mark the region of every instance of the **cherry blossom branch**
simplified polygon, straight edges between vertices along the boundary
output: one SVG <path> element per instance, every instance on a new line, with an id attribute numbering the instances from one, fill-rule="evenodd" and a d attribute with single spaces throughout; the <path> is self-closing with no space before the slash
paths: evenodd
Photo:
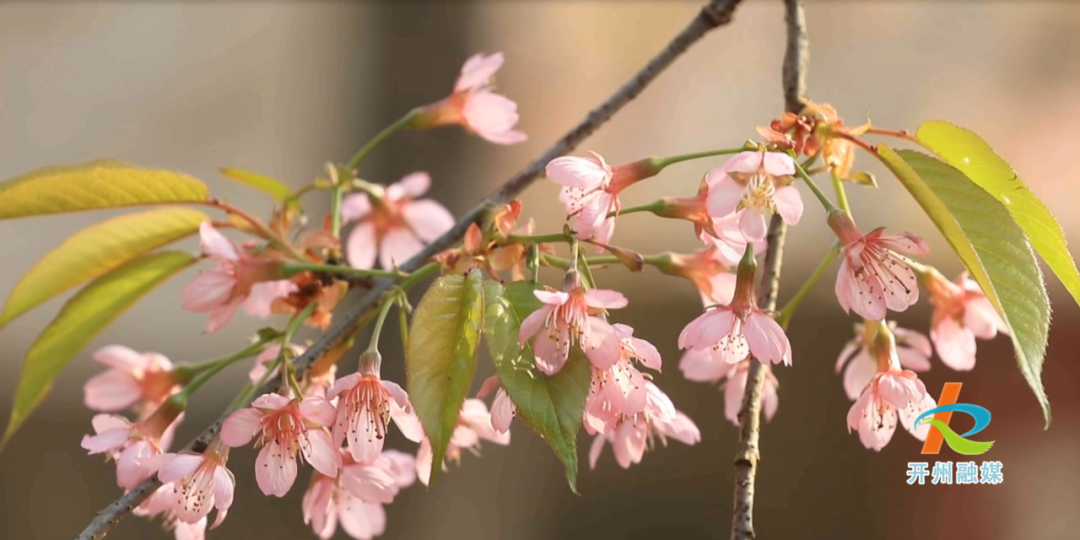
<path id="1" fill-rule="evenodd" d="M 421 273 L 417 271 L 433 256 L 460 241 L 469 226 L 481 220 L 493 210 L 509 202 L 539 177 L 549 161 L 571 151 L 646 88 L 665 69 L 691 46 L 712 30 L 730 23 L 740 0 L 711 0 L 698 14 L 668 45 L 610 97 L 545 152 L 464 216 L 452 229 L 428 245 L 417 255 L 400 266 L 400 271 L 412 273 L 406 282 Z M 337 317 L 331 328 L 294 361 L 298 377 L 302 376 L 309 366 L 329 351 L 332 347 L 351 334 L 356 326 L 397 282 L 392 278 L 379 278 L 352 309 Z M 155 475 L 100 511 L 76 540 L 100 540 L 124 517 L 162 485 Z M 187 446 L 186 450 L 201 453 L 218 433 L 224 418 L 220 418 Z M 259 394 L 274 391 L 280 383 L 271 380 L 259 390 Z"/>
<path id="2" fill-rule="evenodd" d="M 763 389 L 766 369 L 757 359 L 751 359 L 747 374 L 746 388 L 738 416 L 740 427 L 740 440 L 734 462 L 735 486 L 731 540 L 753 540 L 756 536 L 753 523 L 753 510 L 756 473 L 760 457 L 759 442 Z M 782 77 L 786 111 L 798 114 L 802 111 L 805 102 L 807 69 L 809 61 L 808 42 L 804 7 L 801 0 L 784 0 L 787 31 L 787 44 L 782 70 Z M 769 225 L 760 306 L 767 311 L 775 310 L 787 227 L 779 214 L 773 214 Z"/>

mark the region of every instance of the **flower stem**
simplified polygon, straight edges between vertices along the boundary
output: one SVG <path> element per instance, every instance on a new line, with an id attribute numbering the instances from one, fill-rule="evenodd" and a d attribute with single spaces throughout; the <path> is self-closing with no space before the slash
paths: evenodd
<path id="1" fill-rule="evenodd" d="M 264 348 L 266 344 L 276 339 L 274 336 L 269 338 L 261 338 L 254 343 L 234 354 L 216 361 L 209 367 L 200 373 L 180 391 L 170 396 L 169 401 L 181 408 L 186 407 L 187 402 L 191 395 L 207 381 L 224 369 L 237 361 L 251 356 L 258 353 Z"/>
<path id="2" fill-rule="evenodd" d="M 283 263 L 282 267 L 286 277 L 290 277 L 302 272 L 308 271 L 312 272 L 332 274 L 341 274 L 362 277 L 385 277 L 400 278 L 410 275 L 395 271 L 391 271 L 375 269 L 360 269 L 347 266 L 288 261 Z"/>
<path id="3" fill-rule="evenodd" d="M 399 296 L 403 292 L 399 289 L 394 289 L 389 292 L 384 300 L 379 312 L 375 325 L 372 332 L 371 340 L 365 352 L 372 353 L 378 353 L 378 344 L 385 321 L 391 306 L 397 303 Z"/>
<path id="4" fill-rule="evenodd" d="M 563 242 L 567 243 L 571 243 L 571 236 L 564 233 L 552 233 L 543 235 L 511 235 L 506 238 L 506 243 L 540 244 L 545 243 Z"/>
<path id="5" fill-rule="evenodd" d="M 642 205 L 623 208 L 616 212 L 609 213 L 607 217 L 613 217 L 629 214 L 645 212 L 656 213 L 663 211 L 663 210 L 667 204 L 667 200 L 661 199 L 650 203 Z"/>
<path id="6" fill-rule="evenodd" d="M 680 155 L 661 158 L 653 158 L 653 164 L 658 169 L 662 169 L 670 165 L 681 162 L 686 161 L 710 157 L 722 155 L 728 155 L 743 152 L 749 150 L 745 147 L 737 147 L 703 152 Z"/>
<path id="7" fill-rule="evenodd" d="M 349 170 L 355 170 L 364 158 L 376 147 L 395 133 L 408 126 L 413 122 L 419 113 L 419 109 L 413 109 L 392 124 L 386 127 L 361 148 L 350 160 L 344 167 Z"/>
<path id="8" fill-rule="evenodd" d="M 412 272 L 399 284 L 399 288 L 407 291 L 418 282 L 425 277 L 439 270 L 440 266 L 439 262 L 432 262 Z"/>
<path id="9" fill-rule="evenodd" d="M 804 283 L 794 297 L 781 309 L 777 317 L 778 323 L 786 330 L 794 313 L 802 302 L 807 296 L 839 253 L 840 249 L 839 244 L 834 244 L 823 259 L 818 266 Z"/>
<path id="10" fill-rule="evenodd" d="M 797 173 L 804 181 L 821 203 L 827 213 L 828 213 L 836 209 L 835 205 L 825 196 L 816 184 L 805 171 L 805 169 L 796 162 L 793 162 Z"/>
<path id="11" fill-rule="evenodd" d="M 850 215 L 852 215 L 843 181 L 834 169 L 831 173 L 832 180 L 835 192 L 838 199 L 838 203 L 841 209 Z"/>

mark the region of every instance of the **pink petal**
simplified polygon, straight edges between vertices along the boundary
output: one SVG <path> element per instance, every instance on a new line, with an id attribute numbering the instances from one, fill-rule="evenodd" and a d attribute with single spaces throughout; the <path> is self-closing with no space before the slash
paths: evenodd
<path id="1" fill-rule="evenodd" d="M 589 462 L 590 470 L 594 470 L 597 462 L 603 450 L 606 440 L 604 434 L 597 434 L 590 447 L 589 454 Z"/>
<path id="2" fill-rule="evenodd" d="M 982 296 L 965 302 L 963 320 L 966 327 L 970 329 L 975 337 L 983 339 L 991 339 L 995 337 L 999 328 L 1004 328 L 1004 323 L 986 296 Z"/>
<path id="3" fill-rule="evenodd" d="M 356 193 L 347 195 L 343 198 L 341 208 L 342 221 L 346 222 L 359 220 L 367 216 L 371 211 L 372 206 L 369 197 L 367 193 Z"/>
<path id="4" fill-rule="evenodd" d="M 201 313 L 211 311 L 229 302 L 237 283 L 236 277 L 218 269 L 202 272 L 185 285 L 181 292 L 182 306 L 185 310 Z"/>
<path id="5" fill-rule="evenodd" d="M 499 52 L 486 57 L 481 53 L 473 56 L 468 59 L 462 68 L 461 73 L 455 85 L 454 92 L 461 92 L 475 88 L 486 84 L 495 74 L 500 69 L 504 62 L 503 54 Z"/>
<path id="6" fill-rule="evenodd" d="M 887 308 L 898 312 L 903 311 L 917 302 L 919 295 L 918 281 L 910 267 L 891 254 L 888 254 L 883 262 L 874 261 L 873 265 L 880 279 L 886 302 Z"/>
<path id="7" fill-rule="evenodd" d="M 306 431 L 303 436 L 307 438 L 308 444 L 300 446 L 306 461 L 318 472 L 329 477 L 336 477 L 341 463 L 341 456 L 328 433 L 322 429 L 314 428 Z"/>
<path id="8" fill-rule="evenodd" d="M 835 364 L 834 371 L 839 374 L 846 362 L 849 361 L 857 350 L 861 349 L 861 345 L 856 341 L 846 343 L 839 355 Z"/>
<path id="9" fill-rule="evenodd" d="M 572 156 L 563 156 L 550 161 L 545 169 L 548 178 L 563 186 L 587 190 L 597 189 L 612 177 L 612 171 L 602 163 L 597 160 Z"/>
<path id="10" fill-rule="evenodd" d="M 217 331 L 230 321 L 244 300 L 242 297 L 237 297 L 227 304 L 218 307 L 212 310 L 210 314 L 205 332 L 211 334 Z"/>
<path id="11" fill-rule="evenodd" d="M 804 206 L 799 191 L 793 186 L 783 186 L 776 189 L 773 197 L 777 211 L 788 225 L 796 225 L 799 221 L 804 210 Z"/>
<path id="12" fill-rule="evenodd" d="M 868 272 L 864 272 L 861 276 L 855 276 L 846 259 L 841 264 L 841 274 L 849 288 L 843 293 L 852 311 L 870 321 L 879 321 L 885 318 L 886 312 L 886 303 L 885 296 L 880 279 Z M 837 296 L 841 297 L 841 281 L 838 277 L 837 288 Z"/>
<path id="13" fill-rule="evenodd" d="M 769 316 L 761 312 L 755 311 L 748 316 L 743 332 L 751 352 L 761 363 L 782 364 L 791 365 L 790 344 L 786 335 L 780 325 Z"/>
<path id="14" fill-rule="evenodd" d="M 376 503 L 391 503 L 399 490 L 393 477 L 383 468 L 375 465 L 361 464 L 345 466 L 341 473 L 341 479 L 344 489 L 354 496 L 365 502 Z"/>
<path id="15" fill-rule="evenodd" d="M 630 341 L 634 355 L 635 355 L 644 367 L 658 371 L 661 371 L 662 361 L 660 354 L 657 348 L 647 341 L 637 338 L 631 338 Z"/>
<path id="16" fill-rule="evenodd" d="M 718 308 L 706 312 L 689 323 L 682 331 L 678 340 L 679 349 L 691 348 L 698 350 L 708 349 L 730 334 L 734 328 L 736 316 L 733 311 L 727 308 Z"/>
<path id="17" fill-rule="evenodd" d="M 645 422 L 623 422 L 616 429 L 611 445 L 617 461 L 622 468 L 628 468 L 632 464 L 640 463 L 645 450 L 647 435 Z"/>
<path id="18" fill-rule="evenodd" d="M 675 417 L 669 422 L 663 423 L 658 426 L 666 437 L 676 440 L 688 445 L 693 445 L 701 441 L 701 436 L 700 431 L 694 422 L 686 415 L 680 411 L 676 411 Z"/>
<path id="19" fill-rule="evenodd" d="M 385 531 L 386 520 L 385 511 L 381 505 L 376 503 L 368 503 L 357 501 L 349 501 L 341 500 L 339 504 L 339 516 L 342 527 L 349 536 L 361 540 L 368 540 L 380 535 Z"/>
<path id="20" fill-rule="evenodd" d="M 220 435 L 222 442 L 231 447 L 239 447 L 247 445 L 257 432 L 261 431 L 262 427 L 261 422 L 264 414 L 257 409 L 251 407 L 238 410 L 232 414 L 223 422 Z"/>
<path id="21" fill-rule="evenodd" d="M 189 524 L 178 520 L 174 525 L 174 540 L 205 540 L 205 533 L 207 525 L 207 518 L 203 518 L 193 524 Z"/>
<path id="22" fill-rule="evenodd" d="M 897 234 L 881 234 L 877 240 L 883 246 L 894 251 L 910 255 L 925 256 L 929 255 L 929 251 L 927 246 L 922 238 L 914 234 L 905 232 Z"/>
<path id="23" fill-rule="evenodd" d="M 953 317 L 943 317 L 931 330 L 930 336 L 939 356 L 944 363 L 951 368 L 958 371 L 967 371 L 974 368 L 976 361 L 976 348 L 975 337 L 969 328 L 960 326 Z"/>
<path id="24" fill-rule="evenodd" d="M 757 172 L 763 167 L 765 156 L 769 154 L 756 151 L 744 151 L 735 155 L 730 159 L 721 167 L 723 171 L 744 173 L 748 174 Z"/>
<path id="25" fill-rule="evenodd" d="M 742 405 L 747 379 L 747 372 L 744 370 L 739 370 L 730 375 L 724 389 L 725 417 L 738 427 L 739 424 L 738 414 Z"/>
<path id="26" fill-rule="evenodd" d="M 591 343 L 583 347 L 584 351 L 592 364 L 598 369 L 603 370 L 607 369 L 621 359 L 622 344 L 611 325 L 597 317 L 589 317 Z"/>
<path id="27" fill-rule="evenodd" d="M 173 482 L 177 482 L 190 475 L 202 464 L 205 458 L 201 455 L 185 454 L 173 454 L 161 456 L 167 460 L 158 471 L 158 477 L 164 483 Z"/>
<path id="28" fill-rule="evenodd" d="M 680 360 L 679 367 L 686 379 L 693 381 L 711 383 L 718 381 L 729 373 L 735 366 L 726 362 L 715 360 L 709 349 L 697 350 L 690 349 L 686 351 Z"/>
<path id="29" fill-rule="evenodd" d="M 148 366 L 148 361 L 147 357 L 127 347 L 119 345 L 110 345 L 97 350 L 93 355 L 93 359 L 101 364 L 129 372 L 133 372 L 140 371 Z"/>
<path id="30" fill-rule="evenodd" d="M 564 292 L 558 291 L 536 290 L 534 292 L 534 296 L 543 303 L 552 306 L 559 306 L 566 303 L 569 299 L 569 294 Z"/>
<path id="31" fill-rule="evenodd" d="M 753 210 L 749 209 L 743 209 L 741 213 L 739 224 L 740 224 L 740 229 L 748 241 L 755 242 L 763 240 L 767 233 L 767 223 L 764 215 Z"/>
<path id="32" fill-rule="evenodd" d="M 327 392 L 327 399 L 332 400 L 337 397 L 342 393 L 352 389 L 357 385 L 362 377 L 361 373 L 352 373 L 336 380 Z"/>
<path id="33" fill-rule="evenodd" d="M 543 333 L 537 336 L 533 343 L 533 350 L 537 369 L 547 375 L 553 375 L 561 370 L 567 359 L 569 337 L 564 329 L 561 329 L 559 338 L 553 339 L 550 333 Z M 567 344 L 561 346 L 560 341 Z"/>
<path id="34" fill-rule="evenodd" d="M 205 221 L 200 224 L 200 242 L 203 250 L 207 255 L 216 260 L 224 260 L 235 261 L 239 259 L 239 255 L 234 244 L 226 238 L 212 226 L 210 222 Z"/>
<path id="35" fill-rule="evenodd" d="M 933 353 L 931 344 L 927 336 L 915 331 L 899 327 L 892 330 L 897 339 L 898 344 L 913 349 L 924 357 L 930 357 Z"/>
<path id="36" fill-rule="evenodd" d="M 299 407 L 301 415 L 308 421 L 326 427 L 332 426 L 336 416 L 336 410 L 332 404 L 324 398 L 317 396 L 309 396 L 300 401 Z"/>
<path id="37" fill-rule="evenodd" d="M 455 220 L 450 212 L 438 202 L 430 199 L 424 199 L 404 204 L 402 212 L 404 218 L 418 238 L 426 242 L 431 242 L 443 235 L 453 227 Z"/>
<path id="38" fill-rule="evenodd" d="M 525 134 L 511 129 L 517 124 L 519 117 L 516 103 L 506 97 L 490 92 L 478 92 L 471 95 L 466 101 L 462 111 L 462 115 L 468 128 L 483 138 L 491 142 L 499 144 L 513 144 L 521 142 L 527 139 Z"/>
<path id="39" fill-rule="evenodd" d="M 611 217 L 606 219 L 592 231 L 592 239 L 597 242 L 603 244 L 610 244 L 614 232 L 615 224 L 615 218 Z M 596 252 L 600 253 L 604 251 L 604 248 L 597 246 Z"/>
<path id="40" fill-rule="evenodd" d="M 739 204 L 742 200 L 745 188 L 729 176 L 723 175 L 717 183 L 711 187 L 707 196 L 707 210 L 710 216 L 719 219 L 734 213 L 737 209 Z"/>
<path id="41" fill-rule="evenodd" d="M 931 426 L 928 424 L 914 425 L 914 420 L 924 412 L 937 407 L 937 402 L 931 396 L 926 395 L 921 402 L 911 402 L 908 407 L 898 410 L 899 418 L 902 426 L 917 439 L 921 441 L 925 441 Z"/>
<path id="42" fill-rule="evenodd" d="M 431 471 L 433 464 L 433 455 L 429 440 L 425 437 L 421 441 L 417 452 L 415 464 L 417 476 L 418 480 L 425 486 L 429 485 Z"/>
<path id="43" fill-rule="evenodd" d="M 108 412 L 119 411 L 135 404 L 142 397 L 142 389 L 138 381 L 128 373 L 114 368 L 90 378 L 84 386 L 84 405 L 92 410 Z"/>
<path id="44" fill-rule="evenodd" d="M 390 228 L 380 242 L 379 249 L 379 260 L 382 268 L 388 270 L 392 269 L 403 264 L 417 254 L 423 249 L 423 244 L 412 231 L 403 227 Z"/>
<path id="45" fill-rule="evenodd" d="M 222 465 L 215 468 L 213 473 L 214 483 L 213 488 L 214 506 L 217 510 L 217 516 L 210 528 L 216 528 L 225 518 L 234 498 L 235 481 L 232 474 Z"/>
<path id="46" fill-rule="evenodd" d="M 249 315 L 263 319 L 268 319 L 273 313 L 271 308 L 274 300 L 285 297 L 299 290 L 298 286 L 290 280 L 278 280 L 266 282 L 259 282 L 252 285 L 250 293 L 243 305 L 245 312 Z"/>
<path id="47" fill-rule="evenodd" d="M 98 414 L 93 417 L 91 423 L 97 435 L 113 429 L 131 429 L 132 423 L 123 416 L 110 414 Z"/>
<path id="48" fill-rule="evenodd" d="M 767 421 L 770 421 L 776 414 L 778 407 L 778 395 L 777 390 L 772 381 L 767 379 L 764 385 L 763 392 L 763 410 Z"/>
<path id="49" fill-rule="evenodd" d="M 776 177 L 791 176 L 795 174 L 795 167 L 794 160 L 787 154 L 776 152 L 767 152 L 763 154 L 762 167 L 768 175 Z"/>
<path id="50" fill-rule="evenodd" d="M 397 182 L 391 185 L 386 188 L 386 197 L 391 201 L 399 201 L 405 199 L 415 199 L 427 192 L 431 184 L 431 177 L 427 172 L 419 171 L 407 175 Z"/>
<path id="51" fill-rule="evenodd" d="M 515 416 L 516 412 L 516 407 L 504 390 L 500 388 L 497 393 L 492 405 L 491 414 L 491 425 L 493 429 L 500 433 L 505 433 L 509 432 L 511 423 Z"/>
<path id="52" fill-rule="evenodd" d="M 257 484 L 265 495 L 281 497 L 287 493 L 295 481 L 297 474 L 297 465 L 295 457 L 290 449 L 282 445 L 275 439 L 267 443 L 258 454 L 255 464 L 255 473 Z"/>
<path id="53" fill-rule="evenodd" d="M 346 251 L 347 259 L 350 265 L 355 268 L 366 269 L 370 269 L 374 266 L 377 250 L 374 224 L 370 222 L 363 222 L 356 225 L 350 233 L 346 242 Z"/>
<path id="54" fill-rule="evenodd" d="M 493 392 L 501 388 L 501 384 L 499 378 L 494 375 L 484 380 L 479 391 L 477 393 L 476 397 L 481 399 L 485 398 Z"/>
<path id="55" fill-rule="evenodd" d="M 418 442 L 425 437 L 422 425 L 411 404 L 405 390 L 395 383 L 385 380 L 380 383 L 391 394 L 390 412 L 391 418 L 405 437 L 414 442 Z"/>
<path id="56" fill-rule="evenodd" d="M 628 301 L 624 295 L 618 291 L 602 289 L 592 289 L 584 293 L 584 301 L 588 307 L 600 309 L 619 309 L 627 306 Z"/>
<path id="57" fill-rule="evenodd" d="M 400 488 L 404 488 L 413 484 L 416 480 L 415 463 L 416 465 L 415 457 L 409 454 L 399 451 L 390 449 L 383 452 L 382 458 L 386 459 L 389 463 L 388 473 L 393 477 L 395 482 Z"/>
<path id="58" fill-rule="evenodd" d="M 267 410 L 276 410 L 281 409 L 290 404 L 292 400 L 288 397 L 274 393 L 268 393 L 260 396 L 252 402 L 252 407 Z"/>
<path id="59" fill-rule="evenodd" d="M 336 512 L 331 507 L 332 497 L 335 491 L 334 480 L 324 476 L 316 475 L 313 481 L 306 492 L 302 500 L 302 510 L 305 524 L 311 524 L 315 534 L 324 540 L 328 540 L 332 536 L 336 523 Z"/>
<path id="60" fill-rule="evenodd" d="M 931 366 L 929 355 L 926 355 L 916 349 L 905 346 L 898 346 L 897 351 L 897 355 L 902 367 L 918 372 L 924 372 L 929 370 Z"/>
<path id="61" fill-rule="evenodd" d="M 548 304 L 531 314 L 521 323 L 519 333 L 519 344 L 523 345 L 533 336 L 541 331 L 549 314 L 553 311 L 554 307 L 550 307 Z"/>
<path id="62" fill-rule="evenodd" d="M 857 400 L 864 390 L 870 383 L 877 372 L 876 363 L 865 350 L 861 350 L 851 361 L 844 372 L 843 379 L 843 387 L 849 399 Z"/>
<path id="63" fill-rule="evenodd" d="M 119 451 L 128 441 L 130 433 L 130 429 L 120 428 L 110 429 L 93 436 L 86 435 L 82 438 L 81 447 L 86 450 L 92 455 L 102 453 Z"/>
<path id="64" fill-rule="evenodd" d="M 902 408 L 914 401 L 921 401 L 926 394 L 925 388 L 912 373 L 886 372 L 878 377 L 876 390 L 879 397 L 897 408 Z"/>

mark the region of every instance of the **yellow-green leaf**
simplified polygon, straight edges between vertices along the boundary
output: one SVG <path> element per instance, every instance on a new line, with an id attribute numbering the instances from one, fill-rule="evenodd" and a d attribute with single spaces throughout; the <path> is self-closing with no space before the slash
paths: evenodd
<path id="1" fill-rule="evenodd" d="M 921 125 L 917 131 L 917 140 L 940 158 L 960 171 L 1005 206 L 1016 222 L 1026 234 L 1032 246 L 1062 282 L 1076 302 L 1080 305 L 1080 273 L 1072 256 L 1069 251 L 1064 233 L 1056 219 L 1045 205 L 1026 185 L 1008 163 L 994 152 L 990 145 L 972 131 L 941 121 L 931 121 Z"/>
<path id="2" fill-rule="evenodd" d="M 12 289 L 0 318 L 0 327 L 34 307 L 74 287 L 108 272 L 141 255 L 197 232 L 200 224 L 209 218 L 203 213 L 192 209 L 178 207 L 159 209 L 116 217 L 80 231 L 43 257 Z"/>
<path id="3" fill-rule="evenodd" d="M 1018 226 L 1004 206 L 955 168 L 930 156 L 909 150 L 895 152 L 884 144 L 878 144 L 879 156 L 907 189 L 942 233 L 1009 327 L 1020 371 L 1030 385 L 1043 409 L 1047 427 L 1050 420 L 1050 406 L 1041 381 L 1041 374 L 1046 348 L 1050 316 L 1050 307 L 1041 270 L 1022 229 Z"/>
<path id="4" fill-rule="evenodd" d="M 576 477 L 578 469 L 576 438 L 580 427 L 591 378 L 589 363 L 578 348 L 574 348 L 568 361 L 555 376 L 547 376 L 537 371 L 531 347 L 527 344 L 520 346 L 518 337 L 521 321 L 541 306 L 533 292 L 541 286 L 532 282 L 514 282 L 504 288 L 500 283 L 490 280 L 484 283 L 485 319 L 484 331 L 485 339 L 501 384 L 517 407 L 518 413 L 523 420 L 549 443 L 566 470 L 566 476 L 572 490 L 576 492 Z"/>
<path id="5" fill-rule="evenodd" d="M 474 270 L 466 277 L 456 274 L 439 277 L 425 294 L 415 310 L 410 328 L 406 350 L 407 381 L 410 398 L 429 440 L 434 456 L 430 478 L 433 483 L 440 472 L 444 455 L 458 421 L 460 410 L 468 393 L 476 369 L 476 352 L 480 337 L 483 314 L 482 279 L 479 271 Z"/>
<path id="6" fill-rule="evenodd" d="M 219 169 L 222 174 L 231 179 L 249 186 L 268 194 L 276 200 L 280 202 L 285 202 L 291 205 L 296 205 L 297 202 L 291 190 L 283 183 L 276 179 L 242 169 L 229 167 L 224 167 Z"/>
<path id="7" fill-rule="evenodd" d="M 4 219 L 137 205 L 183 202 L 200 202 L 209 199 L 208 189 L 202 182 L 184 174 L 168 171 L 141 168 L 115 161 L 95 161 L 83 165 L 68 167 L 46 167 L 0 183 L 0 219 Z"/>
<path id="8" fill-rule="evenodd" d="M 17 388 L 10 418 L 0 448 L 6 443 L 51 389 L 55 378 L 88 343 L 122 313 L 147 293 L 195 261 L 191 255 L 181 252 L 163 252 L 138 258 L 94 280 L 68 301 L 57 316 L 37 339 L 28 351 Z"/>

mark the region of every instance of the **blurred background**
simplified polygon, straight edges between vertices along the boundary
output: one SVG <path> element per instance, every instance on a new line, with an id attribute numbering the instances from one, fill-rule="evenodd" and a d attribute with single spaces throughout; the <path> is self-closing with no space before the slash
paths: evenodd
<path id="1" fill-rule="evenodd" d="M 364 162 L 362 177 L 387 183 L 418 169 L 432 172 L 434 195 L 458 215 L 531 160 L 634 73 L 697 13 L 702 1 L 415 1 L 401 2 L 0 2 L 0 179 L 48 164 L 74 164 L 105 157 L 187 172 L 207 182 L 214 194 L 257 213 L 269 211 L 269 200 L 223 179 L 216 167 L 237 165 L 299 186 L 319 175 L 326 161 L 343 162 L 373 134 L 413 106 L 439 99 L 449 91 L 464 59 L 475 52 L 505 51 L 507 63 L 498 80 L 500 91 L 518 102 L 527 144 L 499 148 L 455 129 L 396 136 Z M 989 407 L 995 417 L 984 436 L 997 442 L 987 458 L 1004 463 L 1002 486 L 908 486 L 905 463 L 920 460 L 920 444 L 901 431 L 881 454 L 865 450 L 844 425 L 848 402 L 832 365 L 853 327 L 832 298 L 832 269 L 793 321 L 794 366 L 780 370 L 780 412 L 763 429 L 755 522 L 762 538 L 1075 538 L 1080 522 L 1080 379 L 1078 310 L 1052 276 L 1048 285 L 1056 310 L 1043 379 L 1055 410 L 1053 425 L 1045 432 L 1038 406 L 1015 366 L 1007 339 L 980 343 L 977 370 L 954 373 L 937 362 L 924 379 L 935 396 L 945 381 L 964 382 L 961 400 Z M 1070 2 L 867 2 L 810 0 L 806 9 L 811 39 L 810 97 L 833 105 L 855 126 L 869 115 L 877 126 L 914 129 L 923 120 L 944 118 L 975 130 L 994 145 L 1053 210 L 1075 243 L 1080 236 L 1080 172 L 1072 129 L 1080 120 L 1080 5 Z M 494 539 L 728 537 L 736 429 L 722 418 L 722 392 L 680 377 L 675 336 L 701 307 L 690 283 L 612 268 L 597 275 L 603 286 L 627 291 L 631 306 L 617 316 L 660 347 L 666 361 L 658 382 L 699 425 L 704 440 L 693 448 L 674 443 L 623 471 L 607 451 L 594 472 L 583 466 L 577 497 L 566 486 L 560 465 L 539 438 L 518 422 L 511 447 L 485 446 L 482 458 L 468 455 L 430 490 L 414 485 L 389 506 L 386 538 Z M 201 336 L 206 317 L 179 309 L 179 291 L 195 269 L 157 290 L 93 342 L 61 376 L 53 392 L 0 457 L 0 537 L 15 539 L 73 538 L 97 511 L 118 496 L 112 467 L 78 448 L 92 416 L 81 404 L 83 381 L 103 368 L 90 360 L 91 351 L 113 342 L 193 362 L 238 349 L 261 324 L 241 316 L 215 336 Z M 582 147 L 603 153 L 612 163 L 737 145 L 782 111 L 780 72 L 784 33 L 780 1 L 747 0 L 733 23 L 707 37 Z M 212 538 L 312 538 L 300 515 L 303 475 L 284 502 L 261 496 L 254 484 L 251 450 L 238 450 L 230 462 L 239 484 L 230 516 Z M 0 290 L 7 292 L 40 257 L 74 232 L 109 215 L 102 212 L 0 222 Z M 936 264 L 951 276 L 961 269 L 948 248 L 898 184 L 873 165 L 882 187 L 849 191 L 864 230 L 880 225 L 925 234 Z M 63 303 L 58 298 L 0 331 L 0 398 L 6 416 L 25 351 Z M 790 233 L 780 301 L 791 296 L 831 242 L 819 207 L 808 202 L 803 224 Z M 620 220 L 615 242 L 646 253 L 697 248 L 690 225 L 634 215 Z M 716 159 L 681 164 L 625 193 L 624 204 L 640 204 L 665 195 L 691 194 Z M 199 393 L 177 440 L 186 441 L 215 418 L 244 380 L 246 364 L 230 370 Z M 556 186 L 541 179 L 523 198 L 527 214 L 546 232 L 562 226 Z M 171 538 L 143 519 L 127 519 L 109 538 Z M 897 318 L 903 326 L 926 331 L 930 313 L 925 299 Z M 390 340 L 383 376 L 402 380 L 401 349 Z M 308 208 L 321 217 L 327 206 L 311 198 Z M 398 435 L 388 446 L 415 450 Z"/>

